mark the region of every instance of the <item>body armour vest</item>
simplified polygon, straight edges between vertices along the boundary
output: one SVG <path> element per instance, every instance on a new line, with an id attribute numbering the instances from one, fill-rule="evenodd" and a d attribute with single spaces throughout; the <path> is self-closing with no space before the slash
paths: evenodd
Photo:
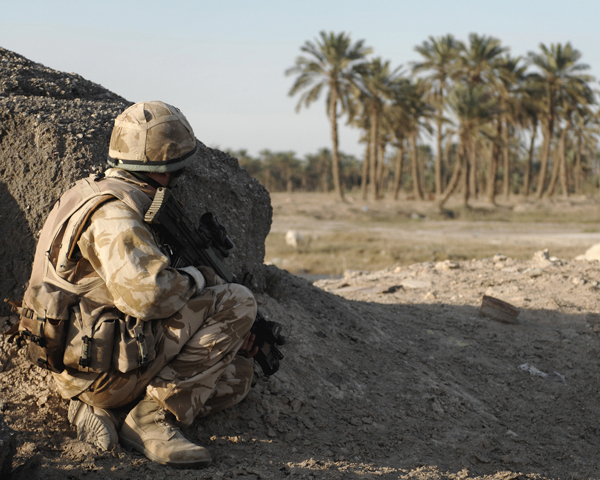
<path id="1" fill-rule="evenodd" d="M 85 300 L 85 294 L 105 284 L 104 280 L 96 275 L 77 279 L 78 252 L 77 243 L 92 213 L 105 202 L 117 199 L 123 202 L 143 217 L 152 200 L 141 190 L 139 185 L 120 176 L 91 175 L 80 180 L 58 200 L 48 217 L 41 232 L 35 254 L 30 280 L 19 312 L 21 319 L 19 327 L 21 336 L 29 340 L 28 350 L 29 358 L 33 363 L 56 372 L 62 371 L 65 365 L 85 371 L 104 371 L 108 368 L 112 352 L 114 323 L 120 314 L 113 305 L 99 305 Z M 79 320 L 73 334 L 73 319 Z M 74 350 L 69 360 L 69 350 L 73 346 Z M 103 328 L 111 331 L 101 332 Z"/>

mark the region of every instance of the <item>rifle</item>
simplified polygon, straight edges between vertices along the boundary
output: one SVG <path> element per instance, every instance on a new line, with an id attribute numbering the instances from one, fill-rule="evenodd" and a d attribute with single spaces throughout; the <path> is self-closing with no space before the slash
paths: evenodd
<path id="1" fill-rule="evenodd" d="M 163 245 L 170 257 L 172 267 L 177 268 L 188 266 L 207 266 L 212 268 L 218 276 L 228 283 L 240 283 L 224 261 L 235 246 L 227 234 L 226 229 L 210 211 L 201 215 L 199 227 L 195 229 L 189 217 L 168 188 L 158 188 L 153 201 L 145 215 L 145 222 L 159 228 L 164 241 Z M 267 320 L 258 310 L 250 332 L 255 335 L 254 346 L 260 348 L 254 358 L 266 376 L 274 374 L 279 368 L 279 363 L 284 357 L 279 348 L 287 340 L 281 332 L 282 327 L 279 323 Z"/>

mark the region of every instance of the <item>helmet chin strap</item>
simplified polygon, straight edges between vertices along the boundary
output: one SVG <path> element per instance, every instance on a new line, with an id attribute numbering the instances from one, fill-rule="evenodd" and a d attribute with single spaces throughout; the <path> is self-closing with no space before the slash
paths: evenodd
<path id="1" fill-rule="evenodd" d="M 165 187 L 152 178 L 141 172 L 137 171 L 128 171 L 128 172 L 140 180 L 148 184 L 157 189 L 161 188 Z M 168 186 L 171 187 L 171 185 Z"/>

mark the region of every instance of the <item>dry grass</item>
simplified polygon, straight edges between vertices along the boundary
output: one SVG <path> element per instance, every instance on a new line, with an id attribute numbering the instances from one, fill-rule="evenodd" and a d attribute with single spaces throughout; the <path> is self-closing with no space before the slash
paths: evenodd
<path id="1" fill-rule="evenodd" d="M 432 202 L 386 201 L 361 201 L 351 198 L 348 203 L 338 202 L 332 195 L 313 193 L 290 194 L 271 194 L 274 213 L 272 230 L 266 241 L 266 260 L 294 273 L 328 274 L 341 275 L 346 269 L 373 270 L 397 264 L 405 265 L 419 262 L 452 259 L 486 258 L 498 253 L 521 259 L 530 258 L 535 251 L 548 247 L 551 254 L 563 259 L 572 259 L 593 244 L 600 242 L 600 209 L 597 201 L 584 198 L 535 202 L 518 202 L 501 204 L 495 207 L 475 202 L 470 209 L 451 203 L 445 211 L 439 211 Z M 305 240 L 297 249 L 286 244 L 285 235 L 288 230 L 300 231 Z"/>

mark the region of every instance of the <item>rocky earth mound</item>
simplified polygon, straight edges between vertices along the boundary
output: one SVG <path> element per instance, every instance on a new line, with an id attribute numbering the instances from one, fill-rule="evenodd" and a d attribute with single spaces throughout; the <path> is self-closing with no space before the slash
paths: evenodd
<path id="1" fill-rule="evenodd" d="M 66 420 L 67 402 L 60 398 L 48 374 L 31 365 L 6 337 L 0 337 L 0 411 L 6 425 L 0 425 L 0 440 L 6 453 L 1 479 L 148 479 L 174 477 L 185 479 L 366 479 L 449 479 L 600 478 L 599 441 L 600 309 L 597 302 L 600 273 L 597 262 L 559 260 L 542 251 L 527 262 L 500 256 L 477 261 L 426 263 L 374 272 L 346 272 L 344 279 L 320 281 L 316 286 L 272 266 L 261 269 L 258 302 L 267 317 L 281 321 L 289 337 L 281 370 L 273 377 L 258 376 L 247 398 L 238 406 L 194 422 L 183 433 L 210 449 L 215 463 L 207 469 L 174 471 L 118 447 L 104 453 L 80 441 Z M 16 297 L 26 280 L 36 233 L 53 201 L 77 176 L 103 168 L 111 120 L 128 103 L 118 97 L 46 98 L 58 91 L 50 83 L 62 86 L 71 78 L 95 93 L 103 89 L 78 77 L 54 72 L 3 49 L 3 64 L 12 65 L 9 76 L 2 67 L 2 81 L 12 88 L 0 101 L 3 134 L 0 140 L 3 194 L 2 224 L 13 246 L 3 251 L 2 292 Z M 218 152 L 202 148 L 198 165 L 180 192 L 191 212 L 210 207 L 233 231 L 243 231 L 249 245 L 239 238 L 236 270 L 256 269 L 270 216 L 263 189 L 239 171 L 235 161 Z M 484 294 L 509 302 L 521 310 L 515 323 L 503 323 L 478 315 Z M 221 199 L 234 204 L 231 210 L 218 211 Z M 33 115 L 27 105 L 39 107 L 41 119 Z M 44 140 L 36 147 L 36 129 Z M 252 186 L 241 190 L 240 178 Z M 101 120 L 91 115 L 104 110 Z"/>
<path id="2" fill-rule="evenodd" d="M 79 178 L 105 170 L 109 139 L 115 117 L 132 103 L 77 74 L 60 72 L 31 61 L 10 51 L 0 48 L 0 223 L 5 234 L 0 249 L 0 290 L 2 298 L 21 299 L 29 274 L 38 232 L 55 202 L 65 190 Z M 265 189 L 240 168 L 236 160 L 224 153 L 206 147 L 199 141 L 199 149 L 193 166 L 182 179 L 178 195 L 196 222 L 205 210 L 213 211 L 229 229 L 236 246 L 229 265 L 239 274 L 252 273 L 255 285 L 262 285 L 261 267 L 264 256 L 264 240 L 270 228 L 271 212 L 269 196 Z M 0 313 L 7 313 L 7 307 L 1 304 Z"/>

